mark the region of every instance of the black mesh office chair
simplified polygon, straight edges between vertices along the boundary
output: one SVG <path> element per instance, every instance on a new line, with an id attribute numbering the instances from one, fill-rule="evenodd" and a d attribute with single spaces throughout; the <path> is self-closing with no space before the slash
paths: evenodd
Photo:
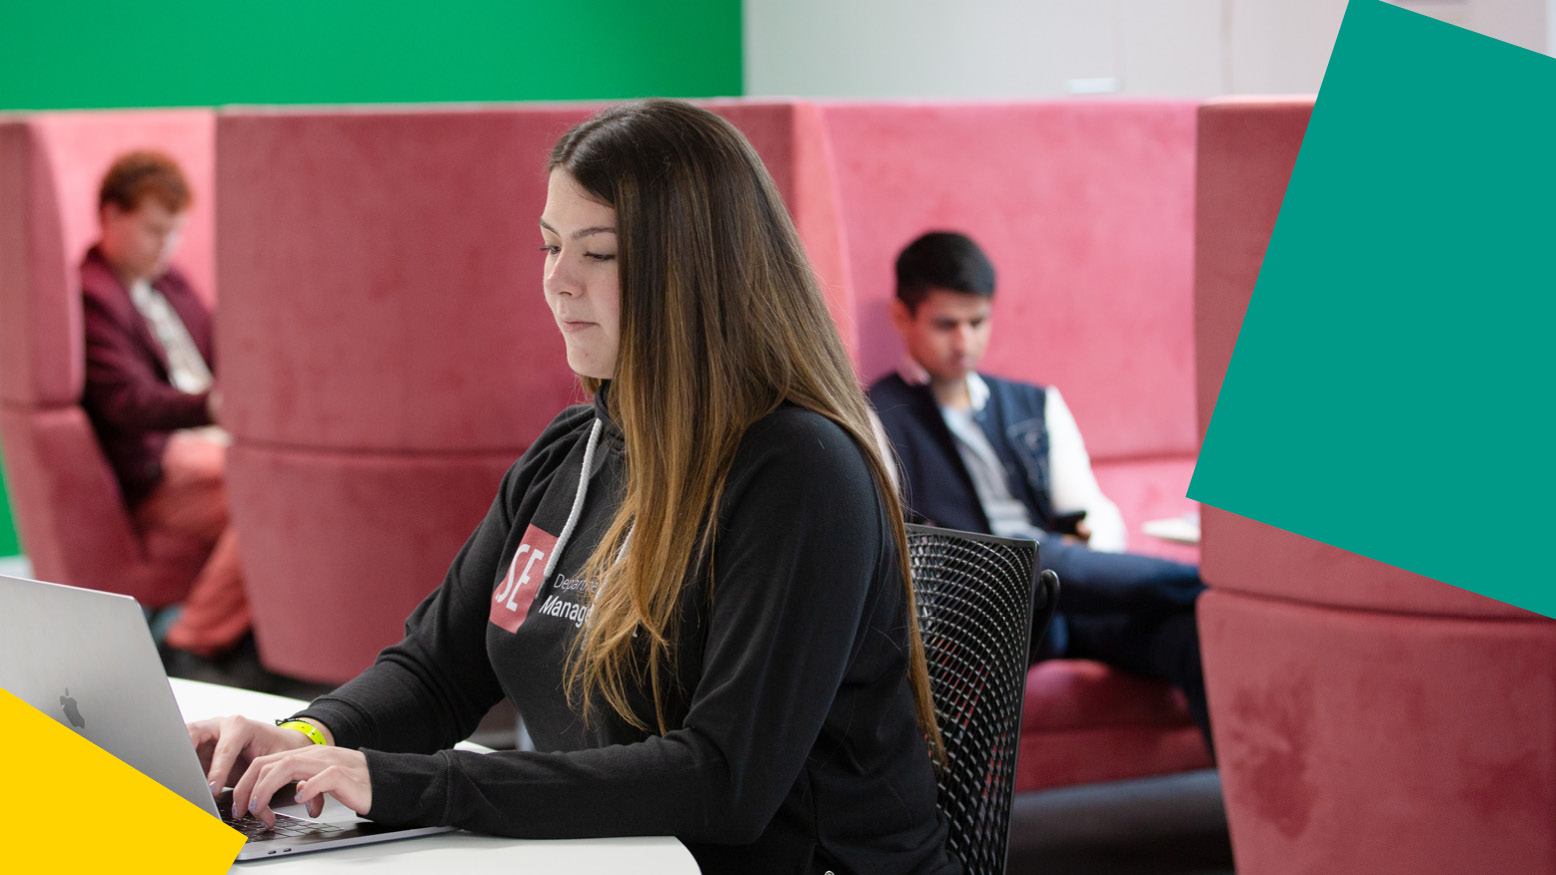
<path id="1" fill-rule="evenodd" d="M 1029 663 L 1030 635 L 1046 633 L 1058 598 L 1058 579 L 1051 570 L 1037 577 L 1037 543 L 913 525 L 908 526 L 909 556 L 936 715 L 944 740 L 947 762 L 939 777 L 939 807 L 949 823 L 948 849 L 961 860 L 968 875 L 1002 875 L 1005 869 L 1025 681 Z"/>

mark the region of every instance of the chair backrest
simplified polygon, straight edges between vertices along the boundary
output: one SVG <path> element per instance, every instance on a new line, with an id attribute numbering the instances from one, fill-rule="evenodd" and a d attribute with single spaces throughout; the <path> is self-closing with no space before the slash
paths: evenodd
<path id="1" fill-rule="evenodd" d="M 1058 579 L 1051 571 L 1037 576 L 1037 543 L 921 526 L 908 526 L 909 558 L 937 720 L 944 739 L 947 761 L 939 777 L 939 806 L 949 825 L 948 849 L 960 859 L 968 875 L 1000 875 L 1005 869 L 1024 691 L 1033 631 L 1045 633 L 1057 603 Z"/>

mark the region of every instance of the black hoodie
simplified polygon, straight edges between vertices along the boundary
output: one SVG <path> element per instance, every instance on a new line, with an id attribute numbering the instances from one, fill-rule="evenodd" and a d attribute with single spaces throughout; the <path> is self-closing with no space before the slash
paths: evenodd
<path id="1" fill-rule="evenodd" d="M 301 712 L 329 726 L 338 744 L 365 749 L 372 782 L 372 819 L 393 823 L 450 824 L 481 832 L 536 838 L 674 834 L 688 845 L 704 873 L 953 873 L 925 742 L 917 726 L 907 667 L 908 626 L 894 543 L 864 454 L 846 432 L 820 415 L 786 405 L 758 422 L 744 435 L 717 512 L 712 574 L 697 568 L 684 589 L 675 649 L 677 686 L 669 691 L 664 735 L 634 729 L 598 698 L 587 725 L 568 704 L 561 686 L 565 656 L 588 615 L 593 586 L 579 574 L 622 498 L 625 449 L 602 392 L 594 405 L 565 409 L 507 474 L 491 510 L 454 561 L 445 581 L 411 614 L 403 641 L 386 649 L 367 672 Z M 450 750 L 504 694 L 516 703 L 538 751 L 479 754 Z M 657 725 L 647 685 L 631 691 L 636 714 Z"/>

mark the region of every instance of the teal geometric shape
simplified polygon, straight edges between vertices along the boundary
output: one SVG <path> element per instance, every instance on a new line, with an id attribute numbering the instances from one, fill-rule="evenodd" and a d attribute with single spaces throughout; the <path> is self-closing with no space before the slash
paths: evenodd
<path id="1" fill-rule="evenodd" d="M 3 471 L 0 471 L 0 557 L 7 557 L 16 555 L 20 552 L 18 539 L 9 504 L 9 498 L 5 486 Z"/>
<path id="2" fill-rule="evenodd" d="M 1556 60 L 1375 0 L 1352 0 L 1345 15 L 1189 490 L 1196 500 L 1547 616 L 1556 616 L 1556 589 L 1550 553 L 1556 504 L 1556 442 L 1552 438 L 1556 337 Z"/>

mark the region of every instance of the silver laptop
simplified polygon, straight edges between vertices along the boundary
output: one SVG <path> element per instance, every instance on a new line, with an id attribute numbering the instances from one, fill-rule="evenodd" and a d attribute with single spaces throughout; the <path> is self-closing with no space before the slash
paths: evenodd
<path id="1" fill-rule="evenodd" d="M 159 783 L 248 836 L 237 861 L 272 859 L 285 855 L 448 832 L 451 827 L 393 828 L 358 818 L 328 822 L 278 815 L 276 830 L 267 830 L 250 815 L 235 821 L 224 816 L 225 805 L 211 794 L 139 604 L 132 597 L 0 576 L 0 686 Z"/>

